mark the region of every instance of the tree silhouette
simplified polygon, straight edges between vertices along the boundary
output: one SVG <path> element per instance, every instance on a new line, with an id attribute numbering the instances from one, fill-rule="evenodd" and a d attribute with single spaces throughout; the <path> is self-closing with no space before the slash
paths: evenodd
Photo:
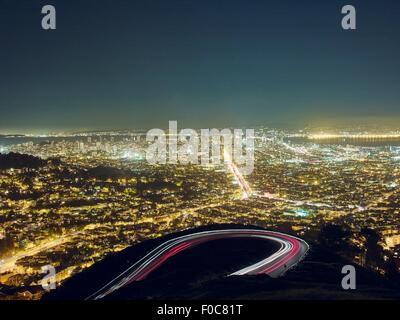
<path id="1" fill-rule="evenodd" d="M 384 251 L 382 246 L 378 243 L 381 241 L 381 236 L 376 231 L 369 228 L 364 228 L 360 231 L 360 235 L 365 238 L 366 260 L 366 264 L 373 267 L 381 267 L 384 265 L 383 256 Z"/>
<path id="2" fill-rule="evenodd" d="M 343 226 L 334 224 L 328 224 L 323 226 L 319 235 L 319 241 L 321 245 L 329 249 L 337 252 L 340 251 L 346 251 L 349 246 L 348 240 L 350 233 L 347 228 Z"/>
<path id="3" fill-rule="evenodd" d="M 386 261 L 385 266 L 386 277 L 390 280 L 396 284 L 399 284 L 400 282 L 400 276 L 399 269 L 395 260 L 392 255 L 389 255 L 389 259 Z"/>

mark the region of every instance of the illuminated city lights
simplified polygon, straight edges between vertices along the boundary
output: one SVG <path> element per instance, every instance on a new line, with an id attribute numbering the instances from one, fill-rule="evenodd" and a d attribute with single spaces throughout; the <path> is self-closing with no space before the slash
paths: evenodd
<path id="1" fill-rule="evenodd" d="M 57 278 L 59 282 L 100 260 L 109 253 L 119 251 L 132 244 L 175 231 L 210 223 L 252 223 L 269 228 L 277 228 L 287 221 L 299 236 L 308 230 L 319 230 L 321 221 L 345 221 L 356 233 L 363 225 L 375 229 L 382 234 L 388 250 L 397 252 L 398 227 L 400 170 L 394 156 L 399 148 L 380 146 L 365 146 L 333 144 L 316 144 L 307 141 L 289 144 L 281 141 L 292 138 L 294 134 L 260 129 L 256 135 L 254 172 L 245 178 L 224 148 L 224 163 L 206 166 L 194 165 L 149 165 L 145 159 L 146 142 L 141 133 L 80 135 L 60 138 L 33 138 L 28 142 L 9 144 L 8 151 L 48 159 L 37 167 L 29 169 L 15 167 L 1 171 L 0 177 L 2 201 L 0 211 L 2 219 L 2 264 L 0 268 L 0 282 L 21 285 L 33 276 L 40 274 L 41 261 L 46 257 L 46 263 L 62 264 L 66 267 L 58 271 Z"/>

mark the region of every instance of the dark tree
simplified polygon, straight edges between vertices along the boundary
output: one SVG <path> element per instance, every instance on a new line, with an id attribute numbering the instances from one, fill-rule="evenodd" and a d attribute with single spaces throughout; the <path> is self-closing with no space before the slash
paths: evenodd
<path id="1" fill-rule="evenodd" d="M 319 241 L 321 245 L 329 249 L 337 252 L 341 251 L 345 251 L 349 246 L 348 240 L 350 235 L 348 229 L 343 226 L 334 224 L 328 224 L 323 226 L 319 235 Z"/>
<path id="2" fill-rule="evenodd" d="M 45 165 L 46 161 L 34 156 L 24 154 L 14 153 L 10 152 L 12 153 L 4 154 L 0 154 L 0 169 L 8 169 L 15 168 L 13 169 L 30 168 L 37 168 Z"/>
<path id="3" fill-rule="evenodd" d="M 382 267 L 384 263 L 383 260 L 383 254 L 384 252 L 383 248 L 379 243 L 381 240 L 381 236 L 374 230 L 368 228 L 364 228 L 360 231 L 361 236 L 365 238 L 366 260 L 366 264 L 370 266 L 377 267 Z"/>

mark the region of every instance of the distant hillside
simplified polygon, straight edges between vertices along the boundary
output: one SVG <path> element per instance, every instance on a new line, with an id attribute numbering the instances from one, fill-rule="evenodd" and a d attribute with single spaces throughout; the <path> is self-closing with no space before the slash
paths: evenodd
<path id="1" fill-rule="evenodd" d="M 85 170 L 81 172 L 82 176 L 86 176 L 92 178 L 99 178 L 101 179 L 130 177 L 132 174 L 129 170 L 124 170 L 112 167 L 102 166 L 96 166 L 96 167 Z"/>
<path id="2" fill-rule="evenodd" d="M 24 154 L 14 153 L 10 152 L 12 153 L 4 154 L 0 154 L 0 169 L 8 169 L 15 168 L 13 169 L 30 168 L 37 168 L 45 165 L 46 161 L 34 156 Z"/>
<path id="3" fill-rule="evenodd" d="M 330 253 L 318 246 L 311 246 L 311 251 L 301 263 L 278 279 L 273 279 L 266 275 L 254 276 L 237 276 L 227 277 L 226 275 L 252 262 L 256 262 L 277 249 L 265 241 L 228 239 L 206 243 L 185 251 L 170 259 L 143 281 L 133 283 L 107 297 L 107 299 L 265 299 L 273 300 L 280 299 L 400 299 L 400 290 L 377 274 L 356 266 L 357 276 L 357 290 L 351 291 L 346 291 L 341 288 L 341 267 L 349 262 L 334 254 Z M 48 299 L 82 299 L 121 272 L 156 245 L 178 235 L 190 232 L 221 228 L 221 226 L 209 226 L 166 236 L 155 240 L 150 240 L 129 248 L 117 254 L 112 255 L 70 279 L 61 287 L 44 298 Z M 229 225 L 229 228 L 244 226 L 235 226 Z"/>

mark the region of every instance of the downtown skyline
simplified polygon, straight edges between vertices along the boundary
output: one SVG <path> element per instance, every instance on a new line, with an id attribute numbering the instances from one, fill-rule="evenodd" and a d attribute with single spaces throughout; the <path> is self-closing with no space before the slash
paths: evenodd
<path id="1" fill-rule="evenodd" d="M 400 2 L 396 0 L 276 1 L 216 0 L 0 0 L 0 295 L 1 300 L 129 300 L 146 309 L 145 299 L 155 304 L 153 316 L 183 314 L 179 300 L 210 300 L 200 314 L 235 315 L 240 305 L 221 305 L 219 301 L 261 300 L 264 313 L 266 300 L 400 300 Z M 171 299 L 178 303 L 174 310 L 162 301 Z"/>

